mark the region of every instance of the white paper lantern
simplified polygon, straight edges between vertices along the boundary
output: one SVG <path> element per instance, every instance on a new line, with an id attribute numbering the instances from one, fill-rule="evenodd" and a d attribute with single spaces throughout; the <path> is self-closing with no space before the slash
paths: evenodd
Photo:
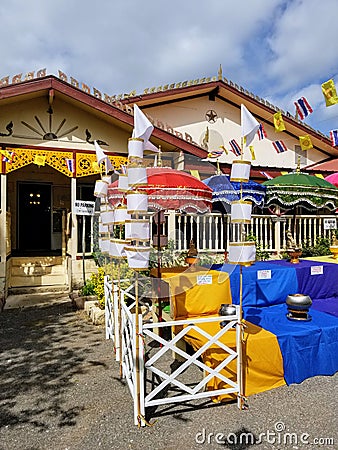
<path id="1" fill-rule="evenodd" d="M 103 198 L 107 196 L 108 188 L 108 182 L 104 180 L 97 180 L 95 184 L 94 192 L 94 196 L 98 197 Z"/>
<path id="2" fill-rule="evenodd" d="M 125 246 L 125 251 L 127 255 L 128 263 L 129 267 L 135 269 L 147 269 L 149 265 L 150 249 L 150 247 L 132 246 Z"/>
<path id="3" fill-rule="evenodd" d="M 143 154 L 144 140 L 141 138 L 129 138 L 128 141 L 128 156 L 131 157 L 142 158 L 143 160 Z"/>
<path id="4" fill-rule="evenodd" d="M 125 224 L 125 239 L 133 240 L 148 241 L 150 238 L 150 225 L 149 220 L 143 219 L 130 219 L 132 220 L 127 220 Z"/>
<path id="5" fill-rule="evenodd" d="M 130 187 L 135 186 L 143 185 L 147 184 L 148 181 L 147 176 L 146 167 L 128 167 L 128 184 Z"/>
<path id="6" fill-rule="evenodd" d="M 107 254 L 109 254 L 110 245 L 110 241 L 109 238 L 100 238 L 99 241 L 99 247 L 102 253 Z"/>
<path id="7" fill-rule="evenodd" d="M 116 258 L 126 258 L 125 245 L 128 243 L 124 240 L 118 239 L 111 239 L 110 241 L 109 254 L 111 257 Z"/>
<path id="8" fill-rule="evenodd" d="M 236 160 L 234 161 L 233 161 L 231 170 L 230 181 L 245 182 L 249 181 L 250 176 L 251 161 L 240 160 Z"/>
<path id="9" fill-rule="evenodd" d="M 120 174 L 118 180 L 118 190 L 125 192 L 128 191 L 129 187 L 128 180 L 128 175 Z"/>
<path id="10" fill-rule="evenodd" d="M 125 206 L 118 206 L 114 211 L 114 222 L 112 222 L 116 225 L 123 224 L 128 220 L 132 218 L 131 217 L 127 210 L 127 207 Z"/>
<path id="11" fill-rule="evenodd" d="M 110 229 L 109 231 L 109 226 L 107 225 L 103 225 L 101 221 L 99 223 L 99 234 L 104 234 L 109 233 Z"/>
<path id="12" fill-rule="evenodd" d="M 104 175 L 101 177 L 102 181 L 103 181 L 107 183 L 109 184 L 107 185 L 111 184 L 112 180 L 112 176 L 110 175 Z"/>
<path id="13" fill-rule="evenodd" d="M 251 241 L 247 241 L 243 242 L 229 242 L 228 259 L 229 263 L 233 264 L 248 265 L 252 264 L 256 259 L 256 249 L 255 242 Z"/>
<path id="14" fill-rule="evenodd" d="M 233 201 L 231 204 L 231 222 L 234 223 L 241 223 L 250 224 L 251 222 L 252 203 L 249 201 L 240 200 L 238 201 Z"/>
<path id="15" fill-rule="evenodd" d="M 100 215 L 101 219 L 101 223 L 104 225 L 109 225 L 114 223 L 114 210 L 108 210 L 106 211 L 102 211 Z"/>
<path id="16" fill-rule="evenodd" d="M 138 192 L 139 191 L 132 191 L 127 194 L 127 210 L 129 214 L 144 213 L 148 212 L 148 198 L 147 194 Z"/>

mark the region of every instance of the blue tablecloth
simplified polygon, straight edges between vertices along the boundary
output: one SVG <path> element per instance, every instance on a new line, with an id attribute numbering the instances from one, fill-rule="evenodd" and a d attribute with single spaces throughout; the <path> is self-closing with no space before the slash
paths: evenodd
<path id="1" fill-rule="evenodd" d="M 243 306 L 256 306 L 263 307 L 278 304 L 285 303 L 286 298 L 289 294 L 298 293 L 298 282 L 296 272 L 294 267 L 285 267 L 281 265 L 273 264 L 269 261 L 259 261 L 251 266 L 242 268 L 243 278 Z M 239 266 L 230 264 L 214 264 L 211 269 L 229 273 L 232 298 L 233 304 L 239 304 L 240 274 L 240 270 Z"/>
<path id="2" fill-rule="evenodd" d="M 277 336 L 283 358 L 284 373 L 284 377 L 287 384 L 295 383 L 299 383 L 307 378 L 319 375 L 333 375 L 338 369 L 338 319 L 332 315 L 312 309 L 309 311 L 312 318 L 310 322 L 292 321 L 286 318 L 287 310 L 286 303 L 265 308 L 244 308 L 244 318 L 248 321 L 257 325 L 269 331 Z"/>
<path id="3" fill-rule="evenodd" d="M 299 293 L 309 295 L 312 300 L 317 299 L 323 299 L 333 297 L 338 297 L 338 264 L 300 259 L 300 263 L 296 264 L 291 263 L 285 260 L 278 260 L 270 261 L 271 265 L 280 266 L 286 268 L 294 268 L 297 275 Z"/>
<path id="4" fill-rule="evenodd" d="M 311 308 L 320 311 L 330 314 L 338 318 L 338 298 L 336 297 L 330 297 L 332 298 L 320 299 L 314 299 Z"/>

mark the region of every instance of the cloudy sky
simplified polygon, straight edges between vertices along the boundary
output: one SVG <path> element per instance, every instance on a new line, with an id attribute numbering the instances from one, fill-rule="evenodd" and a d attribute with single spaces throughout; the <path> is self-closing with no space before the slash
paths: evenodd
<path id="1" fill-rule="evenodd" d="M 326 108 L 321 88 L 323 82 L 333 79 L 338 89 L 338 60 L 337 56 L 338 28 L 335 22 L 338 15 L 338 0 L 179 0 L 119 0 L 11 0 L 0 4 L 1 78 L 46 68 L 48 74 L 58 75 L 58 70 L 109 95 L 127 93 L 135 89 L 139 94 L 148 87 L 216 75 L 220 64 L 225 77 L 283 109 L 295 113 L 294 101 L 303 95 L 307 98 L 314 111 L 304 122 L 326 134 L 332 129 L 338 128 L 338 104 Z"/>

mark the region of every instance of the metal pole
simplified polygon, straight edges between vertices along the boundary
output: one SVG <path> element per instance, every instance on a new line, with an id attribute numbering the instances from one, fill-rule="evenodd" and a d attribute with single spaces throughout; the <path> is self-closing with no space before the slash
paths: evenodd
<path id="1" fill-rule="evenodd" d="M 85 217 L 86 216 L 82 215 L 82 256 L 83 274 L 83 282 L 84 286 L 86 284 L 85 265 Z"/>

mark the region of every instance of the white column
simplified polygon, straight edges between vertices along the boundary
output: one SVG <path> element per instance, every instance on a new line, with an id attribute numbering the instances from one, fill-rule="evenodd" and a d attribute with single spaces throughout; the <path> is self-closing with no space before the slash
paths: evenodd
<path id="1" fill-rule="evenodd" d="M 4 174 L 0 174 L 0 192 L 1 196 L 0 205 L 0 311 L 1 309 L 1 304 L 5 297 L 5 291 L 6 269 L 6 237 L 7 229 L 6 224 L 7 192 L 7 176 Z"/>

